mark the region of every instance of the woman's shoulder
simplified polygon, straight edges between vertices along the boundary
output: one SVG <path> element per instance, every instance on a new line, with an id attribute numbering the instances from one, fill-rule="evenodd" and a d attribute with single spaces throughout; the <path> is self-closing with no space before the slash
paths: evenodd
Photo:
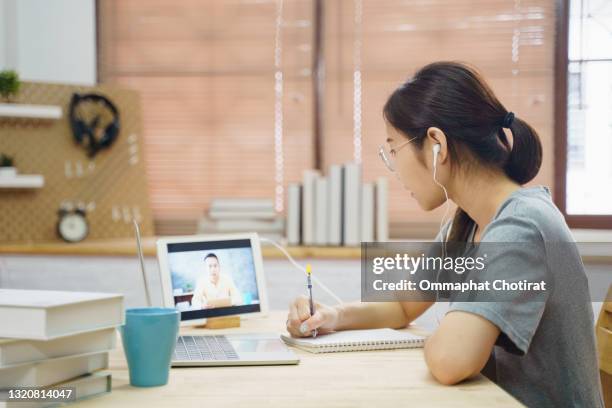
<path id="1" fill-rule="evenodd" d="M 513 193 L 502 205 L 485 233 L 486 240 L 501 242 L 531 241 L 535 240 L 547 242 L 570 242 L 575 241 L 563 216 L 552 200 L 549 188 L 545 186 L 522 187 Z"/>

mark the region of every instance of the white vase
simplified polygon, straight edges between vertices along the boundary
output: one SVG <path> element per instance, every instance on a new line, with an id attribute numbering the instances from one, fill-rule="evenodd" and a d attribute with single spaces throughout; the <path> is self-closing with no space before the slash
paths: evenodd
<path id="1" fill-rule="evenodd" d="M 0 167 L 0 177 L 15 177 L 17 174 L 17 169 L 14 167 Z"/>

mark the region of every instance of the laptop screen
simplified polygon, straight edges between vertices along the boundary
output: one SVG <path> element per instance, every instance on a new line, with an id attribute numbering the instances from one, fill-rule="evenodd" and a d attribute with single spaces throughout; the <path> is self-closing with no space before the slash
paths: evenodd
<path id="1" fill-rule="evenodd" d="M 172 293 L 175 307 L 180 310 L 182 320 L 189 320 L 248 313 L 260 312 L 260 299 L 257 284 L 256 270 L 250 239 L 235 239 L 233 240 L 175 243 L 167 243 L 168 257 L 168 265 L 171 277 Z"/>

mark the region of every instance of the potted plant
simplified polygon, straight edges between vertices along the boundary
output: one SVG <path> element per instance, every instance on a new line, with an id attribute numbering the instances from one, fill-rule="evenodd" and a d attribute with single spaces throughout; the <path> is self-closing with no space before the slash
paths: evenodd
<path id="1" fill-rule="evenodd" d="M 7 155 L 0 153 L 0 177 L 15 177 L 17 173 L 16 169 L 14 166 L 14 162 L 13 158 Z"/>
<path id="2" fill-rule="evenodd" d="M 21 85 L 18 74 L 12 70 L 4 70 L 0 72 L 0 95 L 6 102 L 10 102 L 11 98 L 17 94 Z"/>

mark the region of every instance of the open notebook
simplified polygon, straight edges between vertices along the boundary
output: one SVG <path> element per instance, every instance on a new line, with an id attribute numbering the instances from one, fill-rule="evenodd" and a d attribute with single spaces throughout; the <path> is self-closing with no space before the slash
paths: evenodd
<path id="1" fill-rule="evenodd" d="M 353 330 L 341 331 L 323 335 L 313 338 L 309 337 L 305 338 L 294 338 L 284 334 L 280 336 L 284 342 L 288 344 L 313 353 L 320 353 L 374 350 L 408 348 L 417 348 L 423 346 L 425 338 L 407 332 L 388 329 L 371 329 L 369 330 Z"/>

